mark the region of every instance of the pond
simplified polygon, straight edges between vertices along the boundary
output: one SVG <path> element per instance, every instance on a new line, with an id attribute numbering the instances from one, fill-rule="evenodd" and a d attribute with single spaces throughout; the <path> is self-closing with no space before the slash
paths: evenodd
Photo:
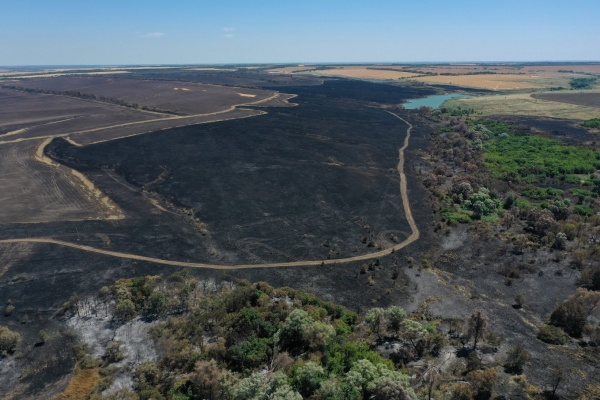
<path id="1" fill-rule="evenodd" d="M 424 98 L 416 99 L 407 101 L 404 105 L 405 109 L 415 109 L 424 106 L 435 108 L 437 108 L 445 101 L 454 98 L 462 97 L 463 98 L 469 98 L 472 96 L 460 94 L 447 94 L 445 95 L 437 95 Z"/>

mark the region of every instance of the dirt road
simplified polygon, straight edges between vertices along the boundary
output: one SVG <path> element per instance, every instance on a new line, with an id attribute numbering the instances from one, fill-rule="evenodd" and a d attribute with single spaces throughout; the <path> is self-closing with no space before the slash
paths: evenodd
<path id="1" fill-rule="evenodd" d="M 124 253 L 101 249 L 75 243 L 47 238 L 28 238 L 0 240 L 0 243 L 48 243 L 73 248 L 84 251 L 106 255 L 124 259 L 129 259 L 149 262 L 166 265 L 183 267 L 228 270 L 258 268 L 293 267 L 327 265 L 369 260 L 385 256 L 391 252 L 400 250 L 419 239 L 420 233 L 413 217 L 408 196 L 407 182 L 404 170 L 405 159 L 404 152 L 408 146 L 413 125 L 392 112 L 385 111 L 408 125 L 404 144 L 399 150 L 399 161 L 397 167 L 400 179 L 400 193 L 406 218 L 412 233 L 405 240 L 390 248 L 376 252 L 342 259 L 312 260 L 275 263 L 224 265 L 199 263 L 167 260 L 133 254 Z"/>

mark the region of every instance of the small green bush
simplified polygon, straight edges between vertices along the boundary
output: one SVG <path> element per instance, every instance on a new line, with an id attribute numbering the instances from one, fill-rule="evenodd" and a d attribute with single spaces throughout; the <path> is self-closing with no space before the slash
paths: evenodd
<path id="1" fill-rule="evenodd" d="M 443 209 L 441 212 L 442 220 L 451 225 L 456 225 L 460 223 L 469 223 L 471 220 L 470 216 L 466 214 L 457 212 L 449 209 Z"/>
<path id="2" fill-rule="evenodd" d="M 564 345 L 570 342 L 570 337 L 566 334 L 562 328 L 550 325 L 545 325 L 540 327 L 537 334 L 537 338 L 548 344 L 560 345 Z"/>
<path id="3" fill-rule="evenodd" d="M 0 326 L 0 353 L 11 353 L 15 351 L 17 345 L 21 339 L 20 335 L 18 333 L 11 331 L 8 327 L 4 326 Z"/>
<path id="4" fill-rule="evenodd" d="M 593 215 L 595 214 L 594 209 L 588 206 L 582 205 L 577 205 L 573 206 L 573 213 L 588 217 Z"/>
<path id="5" fill-rule="evenodd" d="M 543 188 L 535 187 L 537 188 L 523 190 L 521 195 L 534 199 L 544 200 L 549 199 L 553 199 L 563 194 L 563 190 L 551 188 Z"/>
<path id="6" fill-rule="evenodd" d="M 596 118 L 589 120 L 582 123 L 581 126 L 588 128 L 596 129 L 600 129 L 600 118 Z"/>

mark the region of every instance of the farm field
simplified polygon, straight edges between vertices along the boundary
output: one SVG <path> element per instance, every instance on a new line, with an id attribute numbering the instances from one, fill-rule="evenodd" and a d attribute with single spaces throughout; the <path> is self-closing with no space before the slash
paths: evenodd
<path id="1" fill-rule="evenodd" d="M 410 234 L 403 214 L 397 178 L 398 149 L 404 140 L 406 125 L 383 111 L 362 106 L 347 99 L 320 98 L 336 86 L 327 84 L 321 87 L 306 87 L 304 93 L 293 99 L 298 106 L 291 108 L 272 108 L 263 116 L 173 129 L 79 148 L 65 144 L 48 149 L 58 159 L 77 169 L 98 170 L 103 166 L 114 170 L 132 184 L 193 212 L 211 234 L 220 263 L 230 264 L 343 258 L 375 251 L 401 241 Z M 369 88 L 377 85 L 358 82 L 336 84 L 340 86 Z M 314 120 L 320 120 L 320 129 L 315 129 Z"/>
<path id="2" fill-rule="evenodd" d="M 91 184 L 83 175 L 51 161 L 42 154 L 45 139 L 20 142 L 6 145 L 0 145 L 0 186 L 2 190 L 0 197 L 0 224 L 20 222 L 33 223 L 56 221 L 65 221 L 99 219 L 122 219 L 123 215 L 117 206 Z"/>
<path id="3" fill-rule="evenodd" d="M 183 84 L 170 81 L 159 81 L 131 80 L 97 77 L 60 77 L 56 78 L 33 79 L 22 82 L 18 85 L 27 88 L 60 91 L 73 91 L 122 100 L 132 104 L 137 103 L 141 107 L 155 108 L 176 111 L 188 115 L 205 114 L 227 110 L 234 106 L 249 102 L 255 102 L 263 100 L 274 95 L 274 92 L 247 88 L 235 88 L 211 85 L 193 84 Z"/>
<path id="4" fill-rule="evenodd" d="M 540 77 L 533 75 L 502 74 L 504 75 L 470 75 L 448 76 L 434 76 L 418 77 L 413 79 L 421 82 L 430 83 L 450 84 L 458 86 L 462 86 L 499 91 L 504 90 L 525 89 L 540 88 L 541 86 L 529 82 L 533 82 Z"/>
<path id="5" fill-rule="evenodd" d="M 336 69 L 329 69 L 313 71 L 308 72 L 308 73 L 319 76 L 340 77 L 362 79 L 369 79 L 394 80 L 416 76 L 417 74 L 408 72 L 384 70 L 385 69 L 372 69 L 375 68 L 384 68 L 382 67 L 369 67 L 369 68 L 361 66 L 345 66 L 341 67 L 333 67 Z"/>
<path id="6" fill-rule="evenodd" d="M 178 68 L 171 70 L 163 70 L 147 69 L 131 70 L 127 77 L 130 79 L 140 79 L 145 80 L 149 79 L 204 83 L 208 84 L 231 85 L 242 87 L 260 87 L 268 89 L 273 89 L 284 86 L 309 85 L 321 84 L 323 80 L 311 75 L 289 74 L 271 74 L 267 72 L 264 73 L 253 69 L 246 69 L 241 71 L 207 70 L 198 70 Z"/>
<path id="7" fill-rule="evenodd" d="M 559 93 L 533 93 L 531 96 L 536 99 L 571 104 L 588 107 L 600 108 L 600 92 L 590 92 L 566 93 L 563 92 Z"/>
<path id="8" fill-rule="evenodd" d="M 145 121 L 164 117 L 163 115 L 147 113 L 122 107 L 118 107 L 97 102 L 83 101 L 67 97 L 28 93 L 0 88 L 0 141 L 16 139 L 17 138 L 56 135 L 84 129 L 90 129 L 111 124 L 118 124 L 139 121 Z"/>
<path id="9" fill-rule="evenodd" d="M 472 108 L 481 115 L 523 115 L 581 120 L 586 120 L 600 117 L 600 108 L 565 103 L 535 98 L 530 94 L 508 94 L 497 96 L 485 96 L 466 99 L 452 99 L 445 102 L 443 106 L 451 108 Z"/>
<path id="10" fill-rule="evenodd" d="M 274 74 L 291 74 L 291 73 L 307 71 L 313 70 L 318 66 L 314 65 L 312 66 L 310 65 L 300 65 L 296 66 L 292 66 L 270 69 L 268 71 L 269 73 Z"/>

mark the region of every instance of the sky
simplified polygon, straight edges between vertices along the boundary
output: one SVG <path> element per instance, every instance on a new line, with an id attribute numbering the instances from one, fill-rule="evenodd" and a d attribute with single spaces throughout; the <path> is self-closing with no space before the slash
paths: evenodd
<path id="1" fill-rule="evenodd" d="M 444 0 L 296 1 L 173 0 L 169 1 L 107 0 L 98 1 L 46 0 L 0 0 L 0 66 L 38 65 L 113 65 L 168 64 L 404 62 L 529 61 L 600 61 L 600 0 Z"/>

